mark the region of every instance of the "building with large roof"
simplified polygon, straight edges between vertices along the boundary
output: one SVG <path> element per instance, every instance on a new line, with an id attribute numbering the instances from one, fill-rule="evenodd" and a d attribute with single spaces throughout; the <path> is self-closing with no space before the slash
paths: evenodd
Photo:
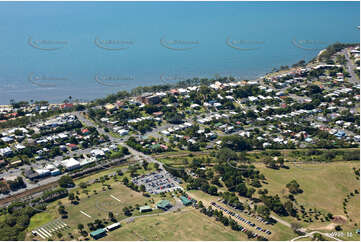
<path id="1" fill-rule="evenodd" d="M 157 208 L 165 210 L 169 209 L 171 206 L 170 202 L 167 200 L 161 200 L 156 204 Z"/>
<path id="2" fill-rule="evenodd" d="M 114 223 L 106 227 L 106 229 L 107 231 L 111 231 L 116 229 L 120 227 L 121 226 L 119 222 L 115 223 Z"/>
<path id="3" fill-rule="evenodd" d="M 90 235 L 92 238 L 97 239 L 98 239 L 105 236 L 106 234 L 106 230 L 103 228 L 99 228 L 101 229 L 98 229 L 94 231 L 91 232 Z"/>
<path id="4" fill-rule="evenodd" d="M 139 209 L 139 210 L 141 213 L 145 212 L 152 211 L 152 208 L 149 206 L 141 206 Z"/>
<path id="5" fill-rule="evenodd" d="M 180 196 L 180 200 L 182 201 L 183 205 L 187 206 L 192 204 L 192 201 L 191 200 L 184 196 Z"/>
<path id="6" fill-rule="evenodd" d="M 72 170 L 76 169 L 80 167 L 80 162 L 79 162 L 73 158 L 69 158 L 71 159 L 68 159 L 61 161 L 61 165 L 63 165 L 64 166 L 66 170 Z"/>

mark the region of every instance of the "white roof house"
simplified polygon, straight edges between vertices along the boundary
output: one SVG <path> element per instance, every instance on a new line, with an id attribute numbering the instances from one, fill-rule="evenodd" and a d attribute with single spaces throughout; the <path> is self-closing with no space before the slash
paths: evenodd
<path id="1" fill-rule="evenodd" d="M 95 149 L 90 152 L 92 156 L 96 157 L 100 156 L 104 156 L 105 155 L 104 151 L 103 151 L 99 149 Z"/>
<path id="2" fill-rule="evenodd" d="M 167 136 L 170 135 L 170 132 L 166 131 L 168 130 L 165 130 L 161 131 L 161 133 Z"/>
<path id="3" fill-rule="evenodd" d="M 0 156 L 3 156 L 10 155 L 12 152 L 11 148 L 7 147 L 3 148 L 1 148 L 0 151 Z"/>
<path id="4" fill-rule="evenodd" d="M 125 135 L 126 135 L 130 132 L 128 130 L 124 129 L 120 129 L 119 131 L 118 129 L 118 134 L 122 136 Z"/>
<path id="5" fill-rule="evenodd" d="M 18 150 L 21 150 L 26 148 L 24 145 L 18 144 L 16 146 L 15 144 L 15 148 Z"/>
<path id="6" fill-rule="evenodd" d="M 6 143 L 9 142 L 13 141 L 14 139 L 10 137 L 2 137 L 1 140 Z"/>

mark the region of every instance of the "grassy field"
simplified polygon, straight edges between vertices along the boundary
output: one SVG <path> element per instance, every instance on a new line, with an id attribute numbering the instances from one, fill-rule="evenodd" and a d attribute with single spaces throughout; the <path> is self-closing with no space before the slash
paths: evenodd
<path id="1" fill-rule="evenodd" d="M 88 229 L 86 225 L 96 219 L 104 220 L 108 218 L 108 213 L 112 211 L 118 221 L 125 218 L 122 208 L 132 206 L 134 209 L 132 213 L 134 217 L 141 214 L 135 207 L 138 206 L 149 205 L 155 208 L 155 203 L 162 199 L 167 199 L 174 204 L 175 202 L 174 198 L 169 194 L 164 197 L 157 195 L 151 197 L 151 198 L 143 196 L 142 193 L 136 192 L 125 186 L 120 182 L 122 178 L 118 176 L 118 179 L 110 178 L 104 182 L 112 187 L 109 189 L 104 186 L 100 182 L 89 185 L 86 189 L 76 188 L 71 191 L 79 196 L 80 200 L 79 204 L 76 205 L 72 204 L 68 198 L 64 198 L 49 204 L 46 212 L 38 213 L 32 217 L 27 231 L 29 232 L 60 217 L 58 211 L 59 203 L 63 204 L 68 214 L 68 218 L 62 220 L 72 228 L 64 234 L 63 240 L 64 239 L 72 240 L 67 234 L 70 231 L 76 238 L 79 233 L 76 226 L 81 223 Z M 117 169 L 113 169 L 104 171 L 76 181 L 76 184 L 92 181 L 102 176 L 112 174 Z M 161 213 L 161 210 L 155 209 L 152 213 Z M 143 173 L 145 170 L 139 170 L 139 173 Z M 124 176 L 129 176 L 129 174 L 125 172 Z M 88 190 L 88 195 L 83 191 Z M 86 213 L 89 217 L 83 214 L 82 212 Z M 32 238 L 29 234 L 28 240 Z"/>
<path id="2" fill-rule="evenodd" d="M 272 231 L 272 235 L 270 237 L 266 237 L 270 240 L 289 240 L 293 238 L 298 236 L 292 231 L 292 229 L 282 224 L 278 223 L 274 225 L 266 225 L 247 215 L 243 213 L 242 212 L 241 216 L 253 222 L 259 226 L 267 229 L 271 231 Z M 210 202 L 214 201 L 215 203 L 219 197 L 209 195 L 199 190 L 192 190 L 188 192 L 189 194 L 190 195 L 196 199 L 203 201 L 203 202 L 206 207 L 210 206 Z M 252 228 L 238 221 L 239 224 L 244 226 L 249 229 Z M 240 212 L 234 210 L 229 207 L 227 208 L 235 212 L 239 213 Z M 242 203 L 243 202 L 247 199 L 241 199 Z M 253 231 L 257 232 L 256 230 Z"/>
<path id="3" fill-rule="evenodd" d="M 345 216 L 342 203 L 348 193 L 352 192 L 356 189 L 360 192 L 360 185 L 352 169 L 353 167 L 360 168 L 359 162 L 333 162 L 326 164 L 305 164 L 301 166 L 297 165 L 290 165 L 290 169 L 285 169 L 275 170 L 267 168 L 262 164 L 255 165 L 266 177 L 268 184 L 263 184 L 263 188 L 267 188 L 271 194 L 279 194 L 281 200 L 285 200 L 286 195 L 288 195 L 288 190 L 285 185 L 294 179 L 299 183 L 303 193 L 296 195 L 296 199 L 299 205 L 303 205 L 306 209 L 315 208 L 326 213 L 329 212 L 335 215 L 340 215 Z M 347 206 L 349 217 L 346 222 L 342 227 L 345 231 L 355 231 L 354 223 L 357 223 L 358 228 L 360 224 L 360 195 L 358 194 L 351 198 Z M 312 229 L 321 229 L 330 223 L 314 221 L 313 223 L 297 222 Z M 283 219 L 289 222 L 294 222 L 298 220 L 291 217 L 287 217 Z"/>
<path id="4" fill-rule="evenodd" d="M 288 190 L 285 185 L 294 179 L 299 183 L 303 193 L 295 196 L 299 207 L 301 203 L 307 210 L 316 208 L 324 213 L 329 213 L 345 216 L 342 203 L 348 194 L 356 189 L 360 191 L 359 183 L 352 168 L 360 168 L 359 162 L 334 162 L 330 163 L 310 163 L 299 165 L 290 164 L 288 169 L 275 170 L 267 168 L 261 163 L 254 164 L 265 175 L 268 184 L 263 184 L 262 189 L 267 188 L 270 194 L 278 194 L 284 202 L 288 194 Z M 84 193 L 84 189 L 78 187 L 72 190 L 80 199 L 80 203 L 76 205 L 71 204 L 67 197 L 50 204 L 46 212 L 39 213 L 32 217 L 28 232 L 60 217 L 58 212 L 59 202 L 63 204 L 68 214 L 68 218 L 62 220 L 70 226 L 69 230 L 63 233 L 62 239 L 72 240 L 68 233 L 72 234 L 78 240 L 80 235 L 77 226 L 81 222 L 89 233 L 87 223 L 92 222 L 96 219 L 107 220 L 109 211 L 113 212 L 118 221 L 126 218 L 122 210 L 125 206 L 148 205 L 153 206 L 158 200 L 163 199 L 159 194 L 148 198 L 126 187 L 120 182 L 122 178 L 117 175 L 117 179 L 110 178 L 104 182 L 111 185 L 111 190 L 99 183 L 95 183 L 87 187 L 88 194 Z M 247 236 L 241 232 L 236 232 L 216 221 L 202 214 L 198 211 L 191 209 L 191 211 L 183 211 L 138 218 L 130 224 L 122 222 L 122 227 L 109 233 L 103 240 L 247 240 Z M 346 240 L 358 240 L 359 236 L 354 231 L 360 226 L 360 194 L 350 197 L 346 207 L 349 216 L 346 222 L 341 225 L 345 234 L 341 239 Z M 280 223 L 273 225 L 263 225 L 251 217 L 243 215 L 260 226 L 268 229 L 273 232 L 269 240 L 289 240 L 298 236 L 288 227 Z M 315 220 L 311 223 L 299 221 L 291 217 L 282 217 L 288 223 L 297 222 L 308 229 L 329 232 L 335 231 L 326 227 L 332 222 L 321 222 Z M 77 185 L 83 182 L 91 182 L 105 175 L 112 175 L 117 170 L 122 168 L 125 172 L 124 176 L 130 177 L 125 165 L 100 172 L 90 176 L 76 180 Z M 220 197 L 210 195 L 200 191 L 193 190 L 188 193 L 197 200 L 202 200 L 207 207 L 211 201 L 216 201 Z M 161 160 L 165 163 L 169 162 L 174 166 L 180 165 L 183 158 L 179 159 Z M 175 200 L 168 194 L 166 198 L 174 204 Z M 135 208 L 133 216 L 141 215 Z M 138 175 L 152 170 L 147 171 L 140 169 Z M 353 232 L 351 237 L 347 236 L 345 232 Z M 26 239 L 33 239 L 29 232 Z M 162 211 L 156 210 L 149 214 L 161 212 Z M 245 202 L 246 198 L 241 198 L 241 202 Z M 90 218 L 79 211 L 85 212 Z M 55 236 L 51 239 L 60 239 Z"/>
<path id="5" fill-rule="evenodd" d="M 194 241 L 205 240 L 211 240 L 209 241 L 220 240 L 232 241 L 239 240 L 247 240 L 247 236 L 243 233 L 234 231 L 227 227 L 223 226 L 220 222 L 216 222 L 213 218 L 210 218 L 196 210 L 187 210 L 189 211 L 166 214 L 158 216 L 138 218 L 133 222 L 128 224 L 124 224 L 121 228 L 111 232 L 101 240 L 178 240 L 190 240 Z"/>

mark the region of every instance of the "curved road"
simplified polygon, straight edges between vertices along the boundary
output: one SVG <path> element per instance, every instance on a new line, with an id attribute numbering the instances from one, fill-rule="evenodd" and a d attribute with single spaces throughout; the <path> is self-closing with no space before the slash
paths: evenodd
<path id="1" fill-rule="evenodd" d="M 311 237 L 313 234 L 318 233 L 325 236 L 329 238 L 331 238 L 337 241 L 343 241 L 341 240 L 330 235 L 330 234 L 317 231 L 313 231 L 313 232 L 308 233 L 302 236 L 299 236 L 291 240 L 291 241 L 295 241 L 302 238 Z"/>

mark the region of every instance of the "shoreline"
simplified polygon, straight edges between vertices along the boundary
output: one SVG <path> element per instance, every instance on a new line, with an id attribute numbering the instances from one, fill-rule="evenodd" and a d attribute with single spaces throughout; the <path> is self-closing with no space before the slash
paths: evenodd
<path id="1" fill-rule="evenodd" d="M 246 81 L 244 80 L 253 81 L 259 81 L 267 77 L 271 77 L 275 75 L 280 75 L 289 72 L 291 72 L 299 68 L 305 68 L 310 66 L 313 66 L 312 61 L 318 58 L 321 54 L 327 50 L 327 48 L 321 50 L 315 55 L 313 59 L 311 59 L 306 63 L 304 67 L 296 66 L 294 67 L 292 66 L 298 62 L 291 64 L 285 65 L 290 68 L 282 70 L 278 68 L 274 71 L 275 67 L 270 71 L 257 74 L 252 78 L 247 79 L 245 78 L 241 80 L 239 78 L 238 81 Z M 172 83 L 167 83 L 160 81 L 159 83 L 155 83 L 151 85 L 139 85 L 132 88 L 128 88 L 120 90 L 113 90 L 106 94 L 100 94 L 99 97 L 95 97 L 96 95 L 90 98 L 74 98 L 75 96 L 72 95 L 74 100 L 79 100 L 79 102 L 70 102 L 73 104 L 77 104 L 86 105 L 98 99 L 103 99 L 109 96 L 121 91 L 125 91 L 131 94 L 132 90 L 142 87 L 147 87 L 149 88 L 157 86 L 161 86 L 170 85 L 175 87 L 178 83 L 186 80 L 182 80 Z M 47 104 L 50 106 L 58 106 L 65 103 L 63 100 L 58 102 L 53 102 Z M 0 108 L 10 108 L 13 106 L 10 104 L 0 104 Z M 217 78 L 215 73 L 212 77 L 207 77 L 208 80 L 225 77 L 227 77 L 219 75 Z M 197 75 L 186 79 L 191 81 L 193 78 L 197 78 Z M 21 102 L 23 101 L 28 102 L 32 99 L 26 100 L 20 100 L 15 102 Z M 46 100 L 37 100 L 40 101 L 48 101 Z M 233 75 L 229 75 L 229 77 L 233 77 Z M 63 96 L 67 97 L 69 94 Z M 87 101 L 80 101 L 85 100 Z M 130 96 L 133 97 L 133 95 Z M 11 98 L 9 101 L 10 102 Z M 34 105 L 36 104 L 31 104 Z"/>
<path id="2" fill-rule="evenodd" d="M 79 103 L 73 102 L 71 103 L 76 104 L 87 104 L 98 99 L 103 99 L 110 95 L 116 94 L 117 92 L 121 91 L 125 91 L 129 93 L 133 90 L 140 87 L 152 87 L 156 86 L 169 85 L 174 86 L 176 89 L 175 85 L 179 82 L 169 83 L 169 84 L 162 82 L 158 82 L 160 83 L 155 83 L 151 85 L 139 85 L 129 89 L 125 89 L 121 90 L 113 91 L 107 94 L 103 95 L 102 93 L 100 97 L 87 98 L 86 100 L 90 100 L 88 102 L 80 101 Z M 255 75 L 258 77 L 256 78 L 247 79 L 243 79 L 241 80 L 255 81 L 259 80 L 267 75 L 273 73 L 271 72 L 267 72 L 267 73 Z M 47 104 L 50 106 L 55 106 L 60 105 L 65 103 L 61 101 L 59 102 L 53 102 Z M 11 104 L 0 104 L 0 109 L 3 108 L 13 107 L 12 106 Z M 32 99 L 26 100 L 27 99 L 23 100 L 15 101 L 16 102 L 21 102 L 23 101 L 28 102 Z M 215 79 L 215 77 L 209 77 L 211 78 L 206 78 L 209 80 Z M 197 78 L 197 76 L 195 76 L 188 79 L 192 80 L 193 78 Z M 72 96 L 74 100 L 78 99 L 74 96 Z M 35 100 L 38 101 L 48 101 L 46 100 Z M 64 97 L 70 96 L 68 95 L 64 95 Z M 84 98 L 80 98 L 80 100 L 83 99 L 84 101 Z M 223 76 L 218 76 L 221 77 L 225 77 Z M 31 104 L 34 105 L 36 104 Z"/>

